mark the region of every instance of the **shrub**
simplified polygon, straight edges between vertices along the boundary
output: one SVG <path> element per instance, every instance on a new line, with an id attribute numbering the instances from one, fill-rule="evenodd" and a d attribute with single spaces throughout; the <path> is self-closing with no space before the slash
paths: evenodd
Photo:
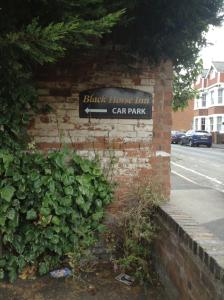
<path id="1" fill-rule="evenodd" d="M 112 189 L 103 174 L 96 160 L 92 161 L 83 159 L 74 153 L 69 153 L 69 164 L 67 157 L 68 153 L 64 151 L 50 153 L 46 156 L 38 152 L 30 153 L 19 152 L 15 154 L 1 150 L 0 155 L 0 233 L 2 241 L 2 254 L 0 258 L 0 278 L 8 278 L 12 281 L 16 279 L 17 275 L 29 266 L 34 266 L 41 275 L 58 265 L 75 249 L 90 247 L 94 243 L 96 235 L 103 227 L 100 223 L 104 214 L 104 208 L 112 199 Z"/>
<path id="2" fill-rule="evenodd" d="M 128 194 L 128 198 L 129 202 L 127 207 L 122 211 L 119 218 L 118 227 L 116 230 L 112 230 L 112 238 L 109 236 L 109 242 L 111 248 L 114 253 L 115 259 L 112 260 L 115 266 L 123 271 L 133 275 L 142 284 L 152 281 L 152 267 L 151 263 L 152 253 L 152 243 L 156 232 L 156 228 L 154 220 L 154 216 L 157 208 L 164 200 L 162 196 L 158 192 L 155 186 L 146 182 L 142 182 L 134 184 L 131 190 Z"/>

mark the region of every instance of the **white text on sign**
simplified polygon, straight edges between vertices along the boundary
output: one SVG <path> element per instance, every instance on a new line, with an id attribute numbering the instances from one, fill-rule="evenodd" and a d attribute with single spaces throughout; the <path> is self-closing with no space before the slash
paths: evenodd
<path id="1" fill-rule="evenodd" d="M 146 108 L 127 108 L 123 107 L 125 108 L 112 108 L 112 113 L 115 114 L 121 114 L 136 115 L 145 115 L 146 113 Z"/>

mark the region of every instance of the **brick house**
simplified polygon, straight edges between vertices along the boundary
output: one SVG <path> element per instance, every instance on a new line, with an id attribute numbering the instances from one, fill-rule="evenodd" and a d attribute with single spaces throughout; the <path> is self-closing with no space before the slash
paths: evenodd
<path id="1" fill-rule="evenodd" d="M 217 62 L 213 61 L 208 69 L 203 70 L 202 75 L 200 76 L 195 84 L 195 88 L 199 91 L 199 96 L 194 101 L 194 108 L 193 129 L 198 130 L 206 130 L 212 133 L 216 132 L 220 133 L 224 132 L 224 62 Z"/>

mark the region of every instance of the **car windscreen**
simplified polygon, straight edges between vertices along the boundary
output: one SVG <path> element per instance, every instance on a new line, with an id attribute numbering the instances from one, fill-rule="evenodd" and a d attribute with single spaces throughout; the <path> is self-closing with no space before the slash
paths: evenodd
<path id="1" fill-rule="evenodd" d="M 208 135 L 210 134 L 206 131 L 196 131 L 195 134 L 198 135 Z"/>

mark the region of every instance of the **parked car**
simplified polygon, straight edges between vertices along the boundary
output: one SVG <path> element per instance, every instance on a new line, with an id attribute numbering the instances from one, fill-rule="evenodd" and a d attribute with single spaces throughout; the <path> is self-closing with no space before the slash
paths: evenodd
<path id="1" fill-rule="evenodd" d="M 185 133 L 180 131 L 171 131 L 171 143 L 174 144 L 178 144 L 180 141 L 181 137 L 185 135 Z"/>
<path id="2" fill-rule="evenodd" d="M 185 135 L 181 137 L 179 144 L 184 145 L 188 145 L 192 147 L 194 146 L 205 145 L 208 147 L 211 147 L 212 145 L 212 136 L 209 132 L 201 130 L 193 131 L 195 130 L 188 130 Z"/>

